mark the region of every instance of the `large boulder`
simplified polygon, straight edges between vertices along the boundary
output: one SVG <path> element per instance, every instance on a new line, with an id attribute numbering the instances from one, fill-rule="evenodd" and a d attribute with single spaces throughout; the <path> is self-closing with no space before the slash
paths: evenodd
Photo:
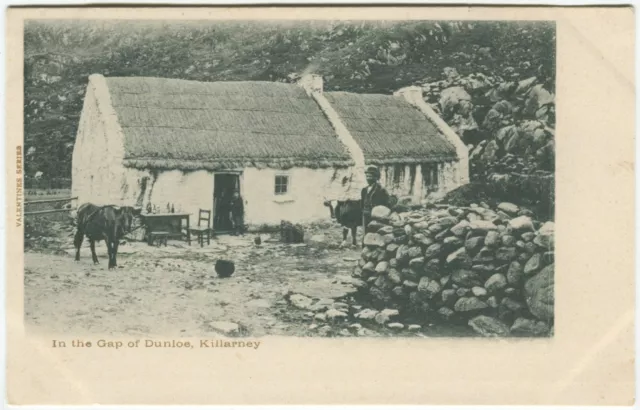
<path id="1" fill-rule="evenodd" d="M 520 97 L 518 98 L 523 98 L 528 95 L 534 85 L 536 85 L 537 77 L 533 76 L 526 79 L 519 81 L 517 87 L 515 91 L 516 96 Z"/>
<path id="2" fill-rule="evenodd" d="M 462 220 L 457 224 L 450 229 L 451 232 L 455 235 L 459 237 L 463 237 L 470 228 L 470 223 L 466 220 Z"/>
<path id="3" fill-rule="evenodd" d="M 472 237 L 466 240 L 464 246 L 465 244 L 466 253 L 470 256 L 472 257 L 476 255 L 483 246 L 484 244 L 484 237 L 480 236 L 475 236 L 477 237 Z"/>
<path id="4" fill-rule="evenodd" d="M 375 316 L 375 321 L 380 324 L 385 324 L 391 320 L 391 319 L 399 314 L 399 311 L 394 309 L 384 309 Z"/>
<path id="5" fill-rule="evenodd" d="M 517 251 L 515 247 L 510 247 L 506 246 L 498 249 L 495 254 L 496 258 L 497 259 L 501 261 L 509 262 L 515 259 L 517 255 Z"/>
<path id="6" fill-rule="evenodd" d="M 549 221 L 542 225 L 538 231 L 536 236 L 533 242 L 537 245 L 541 247 L 549 250 L 553 249 L 554 245 L 554 236 L 555 226 L 553 222 Z"/>
<path id="7" fill-rule="evenodd" d="M 497 230 L 497 227 L 493 222 L 489 221 L 479 220 L 475 220 L 470 223 L 470 228 L 475 232 L 485 234 L 489 231 L 496 230 Z"/>
<path id="8" fill-rule="evenodd" d="M 554 277 L 554 265 L 550 265 L 526 281 L 524 288 L 525 299 L 531 313 L 539 319 L 548 321 L 554 319 L 554 288 L 555 284 Z"/>
<path id="9" fill-rule="evenodd" d="M 475 256 L 472 261 L 477 264 L 481 264 L 488 263 L 492 262 L 495 258 L 495 252 L 490 248 L 486 246 L 484 246 Z"/>
<path id="10" fill-rule="evenodd" d="M 537 84 L 530 90 L 526 98 L 524 107 L 523 114 L 529 116 L 533 116 L 540 120 L 546 121 L 549 119 L 545 116 L 546 112 L 541 108 L 555 104 L 555 96 L 545 88 L 543 84 Z"/>
<path id="11" fill-rule="evenodd" d="M 452 216 L 446 216 L 438 219 L 435 222 L 443 228 L 450 228 L 457 224 L 458 222 L 457 218 L 456 218 Z"/>
<path id="12" fill-rule="evenodd" d="M 378 263 L 375 269 L 376 273 L 381 274 L 387 273 L 389 270 L 389 263 L 385 261 L 382 261 Z"/>
<path id="13" fill-rule="evenodd" d="M 501 125 L 512 123 L 513 118 L 512 117 L 514 109 L 513 105 L 504 99 L 509 92 L 510 88 L 514 88 L 515 84 L 511 83 L 501 83 L 498 87 L 491 90 L 490 95 L 490 100 L 497 102 L 487 113 L 482 124 L 483 128 L 492 131 L 497 131 Z"/>
<path id="14" fill-rule="evenodd" d="M 482 140 L 484 141 L 479 142 L 477 146 L 476 146 L 470 151 L 469 156 L 469 161 L 473 161 L 480 157 L 488 141 L 486 140 Z"/>
<path id="15" fill-rule="evenodd" d="M 377 233 L 367 233 L 364 238 L 364 244 L 365 246 L 376 247 L 380 247 L 385 246 L 385 241 L 383 237 L 379 234 Z"/>
<path id="16" fill-rule="evenodd" d="M 464 269 L 457 269 L 451 276 L 451 280 L 456 284 L 460 286 L 470 288 L 476 286 L 481 286 L 482 282 L 481 278 L 474 272 L 470 270 Z"/>
<path id="17" fill-rule="evenodd" d="M 550 139 L 552 137 L 550 133 L 545 129 L 545 125 L 540 121 L 524 121 L 521 125 L 521 130 L 525 135 L 527 140 L 530 144 L 532 149 L 536 150 L 544 146 Z"/>
<path id="18" fill-rule="evenodd" d="M 540 269 L 542 261 L 542 255 L 538 253 L 537 253 L 532 256 L 528 260 L 524 267 L 524 273 L 527 277 L 532 275 Z"/>
<path id="19" fill-rule="evenodd" d="M 344 319 L 348 317 L 348 314 L 339 310 L 333 308 L 328 310 L 327 309 L 326 316 L 328 319 L 333 320 Z"/>
<path id="20" fill-rule="evenodd" d="M 462 247 L 447 256 L 446 261 L 447 264 L 453 266 L 465 266 L 470 264 L 470 259 L 464 247 Z"/>
<path id="21" fill-rule="evenodd" d="M 447 321 L 451 320 L 455 312 L 451 309 L 445 306 L 442 307 L 438 309 L 438 313 L 443 319 Z"/>
<path id="22" fill-rule="evenodd" d="M 471 290 L 472 294 L 477 297 L 484 297 L 488 294 L 486 289 L 482 287 L 478 286 L 474 286 Z"/>
<path id="23" fill-rule="evenodd" d="M 377 206 L 372 209 L 371 218 L 375 220 L 382 221 L 388 221 L 391 214 L 391 210 L 389 208 L 379 205 L 381 206 Z"/>
<path id="24" fill-rule="evenodd" d="M 427 299 L 431 299 L 438 294 L 441 290 L 441 286 L 439 282 L 435 280 L 430 279 L 426 277 L 422 277 L 420 281 L 417 289 L 419 293 L 420 293 Z"/>
<path id="25" fill-rule="evenodd" d="M 489 231 L 484 239 L 484 245 L 491 247 L 497 246 L 499 243 L 500 238 L 500 234 L 496 231 Z"/>
<path id="26" fill-rule="evenodd" d="M 392 212 L 389 216 L 389 222 L 392 226 L 397 227 L 403 226 L 404 222 L 405 224 L 403 217 L 402 217 L 396 212 Z"/>
<path id="27" fill-rule="evenodd" d="M 447 289 L 443 291 L 442 290 L 441 296 L 443 303 L 448 307 L 453 307 L 458 297 L 456 293 L 456 290 L 452 289 Z"/>
<path id="28" fill-rule="evenodd" d="M 455 304 L 453 309 L 457 312 L 466 313 L 468 312 L 481 311 L 488 308 L 487 304 L 476 297 L 472 296 L 473 297 L 461 297 Z"/>
<path id="29" fill-rule="evenodd" d="M 388 226 L 379 221 L 375 220 L 373 220 L 367 225 L 366 230 L 368 232 L 377 232 L 381 234 L 382 235 L 386 234 L 379 231 Z"/>
<path id="30" fill-rule="evenodd" d="M 399 284 L 402 283 L 402 277 L 400 273 L 396 269 L 392 268 L 390 268 L 387 276 L 390 281 L 395 284 Z"/>
<path id="31" fill-rule="evenodd" d="M 443 243 L 448 249 L 459 249 L 459 247 L 463 245 L 463 241 L 459 238 L 455 236 L 451 236 L 444 238 Z"/>
<path id="32" fill-rule="evenodd" d="M 516 319 L 510 330 L 513 335 L 522 336 L 533 336 L 548 335 L 550 331 L 549 326 L 545 323 L 541 321 L 536 322 L 535 320 L 520 317 Z"/>
<path id="33" fill-rule="evenodd" d="M 358 319 L 367 320 L 373 320 L 379 312 L 377 310 L 369 309 L 365 309 L 353 315 Z"/>
<path id="34" fill-rule="evenodd" d="M 417 233 L 413 234 L 413 239 L 415 243 L 422 245 L 420 246 L 426 247 L 430 246 L 434 243 L 434 239 L 431 238 L 421 233 Z"/>
<path id="35" fill-rule="evenodd" d="M 395 259 L 399 262 L 403 263 L 409 260 L 410 259 L 409 254 L 409 249 L 410 249 L 408 245 L 402 244 L 397 248 L 396 255 Z"/>
<path id="36" fill-rule="evenodd" d="M 510 330 L 508 326 L 497 319 L 489 316 L 481 315 L 469 320 L 468 325 L 475 331 L 479 334 L 485 337 L 502 337 L 509 336 Z"/>
<path id="37" fill-rule="evenodd" d="M 375 269 L 376 265 L 374 262 L 370 261 L 369 261 L 362 267 L 362 271 L 365 272 L 370 273 L 375 272 Z"/>
<path id="38" fill-rule="evenodd" d="M 516 205 L 512 203 L 507 202 L 503 202 L 498 205 L 497 209 L 502 211 L 508 214 L 513 215 L 517 214 L 519 211 L 519 207 Z"/>
<path id="39" fill-rule="evenodd" d="M 450 87 L 441 91 L 439 103 L 442 110 L 443 115 L 446 117 L 450 117 L 459 109 L 461 102 L 465 101 L 467 102 L 471 102 L 471 96 L 466 92 L 464 88 L 459 86 L 457 87 Z"/>
<path id="40" fill-rule="evenodd" d="M 409 262 L 409 266 L 411 269 L 419 271 L 423 268 L 425 262 L 424 257 L 418 257 L 411 259 Z"/>
<path id="41" fill-rule="evenodd" d="M 437 258 L 434 258 L 427 261 L 424 266 L 424 270 L 427 274 L 438 273 L 440 270 L 441 264 L 441 260 Z"/>
<path id="42" fill-rule="evenodd" d="M 523 280 L 524 274 L 522 264 L 514 260 L 509 266 L 506 277 L 509 285 L 515 286 L 519 286 Z"/>
<path id="43" fill-rule="evenodd" d="M 393 234 L 385 234 L 387 235 L 383 235 L 383 239 L 385 244 L 386 245 L 390 244 L 394 242 L 395 238 Z"/>
<path id="44" fill-rule="evenodd" d="M 515 231 L 530 231 L 534 230 L 533 223 L 530 217 L 524 215 L 511 219 L 508 223 L 509 227 Z"/>
<path id="45" fill-rule="evenodd" d="M 433 243 L 435 244 L 430 245 L 425 251 L 424 255 L 425 259 L 431 259 L 437 257 L 442 253 L 443 249 L 442 245 L 438 243 Z"/>
<path id="46" fill-rule="evenodd" d="M 495 161 L 498 157 L 498 152 L 499 148 L 498 143 L 496 140 L 491 140 L 486 146 L 481 156 L 481 161 L 487 163 L 489 163 Z"/>
<path id="47" fill-rule="evenodd" d="M 508 283 L 507 279 L 503 274 L 497 273 L 493 275 L 485 282 L 484 287 L 489 293 L 495 293 L 500 291 L 506 287 Z"/>
<path id="48" fill-rule="evenodd" d="M 412 260 L 416 258 L 419 258 L 422 254 L 422 249 L 418 246 L 412 246 L 414 247 L 410 247 L 407 251 L 407 257 Z M 424 263 L 424 258 L 422 260 Z"/>
<path id="49" fill-rule="evenodd" d="M 520 130 L 516 125 L 509 125 L 511 126 L 504 127 L 499 130 L 496 135 L 496 139 L 502 143 L 508 153 L 518 154 L 522 153 L 522 146 L 524 145 L 522 140 L 523 134 Z"/>

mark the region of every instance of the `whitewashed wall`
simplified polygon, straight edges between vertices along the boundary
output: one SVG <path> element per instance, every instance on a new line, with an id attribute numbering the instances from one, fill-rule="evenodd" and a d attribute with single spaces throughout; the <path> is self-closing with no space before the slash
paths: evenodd
<path id="1" fill-rule="evenodd" d="M 246 202 L 245 207 L 245 222 L 252 225 L 269 224 L 277 224 L 284 219 L 295 223 L 299 223 L 328 220 L 330 216 L 328 208 L 322 203 L 327 199 L 334 199 L 359 198 L 359 190 L 354 187 L 348 192 L 349 185 L 342 185 L 343 178 L 351 176 L 351 170 L 293 168 L 285 171 L 270 169 L 263 169 L 249 168 L 244 171 L 241 183 L 242 194 Z M 289 193 L 285 195 L 275 195 L 275 175 L 289 175 Z"/>
<path id="2" fill-rule="evenodd" d="M 456 162 L 447 162 L 440 165 L 439 169 L 441 173 L 440 177 L 442 181 L 441 185 L 442 185 L 441 191 L 446 192 L 450 191 L 462 185 L 461 179 L 462 177 L 459 170 L 460 168 L 460 161 Z"/>
<path id="3" fill-rule="evenodd" d="M 412 183 L 410 176 L 411 174 L 411 167 L 408 165 L 400 165 L 401 169 L 402 178 L 396 185 L 396 176 L 398 168 L 393 165 L 388 166 L 383 166 L 379 167 L 381 173 L 380 182 L 387 190 L 391 194 L 395 195 L 399 198 L 406 197 L 411 197 L 414 201 L 420 199 L 421 191 L 421 186 L 417 184 L 418 180 L 417 175 L 420 169 L 416 165 L 416 177 Z"/>
<path id="4" fill-rule="evenodd" d="M 245 168 L 240 177 L 241 193 L 245 201 L 245 222 L 250 225 L 279 224 L 282 219 L 297 223 L 313 222 L 329 219 L 329 209 L 323 205 L 325 200 L 340 199 L 359 199 L 362 186 L 353 175 L 353 169 L 318 169 L 296 168 L 285 170 Z M 214 173 L 207 171 L 183 172 L 178 170 L 160 171 L 155 174 L 147 170 L 125 169 L 118 185 L 122 188 L 118 197 L 123 204 L 146 207 L 149 203 L 159 206 L 164 212 L 167 203 L 174 204 L 175 212 L 187 212 L 196 217 L 199 209 L 213 209 Z M 394 186 L 394 167 L 381 167 L 381 182 L 389 192 L 400 197 L 411 197 L 413 203 L 418 203 L 426 197 L 429 192 L 424 186 L 421 165 L 416 165 L 413 186 L 411 184 L 411 171 L 409 165 L 403 165 L 404 179 L 398 186 Z M 454 163 L 438 164 L 439 193 L 446 192 L 456 186 Z M 275 195 L 275 175 L 287 175 L 289 179 L 289 193 L 285 195 Z M 145 192 L 141 195 L 142 180 L 147 177 Z"/>
<path id="5" fill-rule="evenodd" d="M 144 211 L 150 203 L 160 208 L 161 212 L 166 212 L 166 204 L 173 204 L 176 213 L 181 212 L 193 214 L 195 224 L 199 209 L 213 210 L 213 174 L 204 170 L 184 172 L 179 170 L 172 170 L 153 172 L 146 170 L 140 170 L 128 168 L 124 174 L 122 186 L 127 188 L 122 190 L 122 202 L 132 206 L 142 206 Z M 143 183 L 144 178 L 147 178 L 146 187 Z M 141 191 L 144 186 L 144 192 Z"/>
<path id="6" fill-rule="evenodd" d="M 78 196 L 78 205 L 88 201 L 97 204 L 117 204 L 121 194 L 120 182 L 124 171 L 122 164 L 123 154 L 123 143 L 122 134 L 113 125 L 114 121 L 110 100 L 104 85 L 92 77 L 87 88 L 72 158 L 72 196 Z"/>
<path id="7" fill-rule="evenodd" d="M 436 189 L 432 187 L 426 187 L 423 177 L 423 166 L 419 164 L 411 165 L 403 164 L 399 168 L 393 165 L 379 167 L 381 174 L 380 182 L 387 190 L 391 194 L 395 195 L 399 198 L 410 198 L 412 203 L 419 203 L 430 194 L 435 193 L 443 194 L 459 186 L 459 182 L 457 178 L 457 173 L 456 164 L 451 162 L 446 162 L 437 164 L 438 185 Z M 402 175 L 399 179 L 396 175 L 400 168 Z M 412 171 L 412 167 L 415 171 L 413 173 L 414 177 L 411 179 Z M 400 179 L 398 183 L 395 182 Z"/>
<path id="8" fill-rule="evenodd" d="M 317 169 L 295 168 L 284 171 L 269 169 L 246 168 L 240 176 L 241 193 L 245 201 L 245 223 L 252 225 L 279 224 L 282 219 L 297 223 L 303 223 L 330 219 L 329 209 L 322 204 L 327 199 L 359 199 L 360 187 L 343 185 L 343 179 L 351 177 L 351 170 Z M 118 196 L 124 204 L 142 206 L 144 210 L 148 204 L 158 205 L 164 212 L 167 203 L 173 204 L 176 212 L 184 212 L 192 214 L 194 223 L 200 209 L 213 209 L 214 173 L 207 171 L 183 172 L 178 170 L 160 171 L 155 175 L 147 170 L 128 169 L 124 172 L 119 185 L 123 188 Z M 275 175 L 289 175 L 289 193 L 285 195 L 275 195 Z M 144 177 L 147 178 L 145 192 L 141 194 Z"/>

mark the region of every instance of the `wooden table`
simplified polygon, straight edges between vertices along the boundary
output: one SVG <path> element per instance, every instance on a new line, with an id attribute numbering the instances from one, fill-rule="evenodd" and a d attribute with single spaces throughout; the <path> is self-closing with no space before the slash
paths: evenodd
<path id="1" fill-rule="evenodd" d="M 173 238 L 183 239 L 183 235 L 182 230 L 183 226 L 182 222 L 186 219 L 186 240 L 190 246 L 190 214 L 184 213 L 159 213 L 157 214 L 141 214 L 141 217 L 145 226 L 145 236 L 147 241 L 151 246 L 152 238 L 150 233 L 156 231 L 165 231 L 170 233 L 166 237 Z"/>

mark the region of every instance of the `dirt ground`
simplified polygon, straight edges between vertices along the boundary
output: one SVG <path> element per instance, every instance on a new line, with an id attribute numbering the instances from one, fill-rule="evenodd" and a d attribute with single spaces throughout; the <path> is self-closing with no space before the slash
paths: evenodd
<path id="1" fill-rule="evenodd" d="M 242 237 L 221 236 L 203 248 L 193 242 L 191 246 L 179 241 L 169 241 L 167 247 L 150 247 L 146 243 L 132 242 L 119 247 L 117 270 L 108 271 L 106 246 L 101 242 L 96 248 L 100 262 L 97 266 L 92 263 L 90 250 L 85 240 L 79 262 L 75 262 L 71 233 L 68 227 L 59 243 L 52 238 L 46 248 L 25 251 L 25 322 L 28 330 L 81 335 L 97 334 L 118 336 L 125 335 L 176 337 L 199 337 L 217 333 L 209 324 L 216 321 L 237 323 L 244 335 L 309 335 L 310 318 L 305 318 L 285 301 L 284 294 L 290 291 L 314 298 L 339 298 L 355 288 L 348 282 L 352 268 L 359 255 L 359 250 L 340 248 L 341 230 L 337 225 L 319 233 L 310 232 L 306 244 L 284 244 L 263 234 L 263 242 L 259 247 L 253 243 L 254 235 L 249 234 Z M 217 278 L 214 268 L 217 259 L 230 259 L 236 263 L 236 271 L 230 279 Z"/>

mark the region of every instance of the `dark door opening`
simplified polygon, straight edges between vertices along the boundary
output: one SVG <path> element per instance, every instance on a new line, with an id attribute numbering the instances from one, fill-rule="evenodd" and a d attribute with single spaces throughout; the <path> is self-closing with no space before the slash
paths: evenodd
<path id="1" fill-rule="evenodd" d="M 231 218 L 231 212 L 230 203 L 233 197 L 233 193 L 236 191 L 240 194 L 240 179 L 238 174 L 234 174 L 216 173 L 214 176 L 214 215 L 213 228 L 218 233 L 222 233 L 230 231 L 233 229 L 233 222 Z"/>

